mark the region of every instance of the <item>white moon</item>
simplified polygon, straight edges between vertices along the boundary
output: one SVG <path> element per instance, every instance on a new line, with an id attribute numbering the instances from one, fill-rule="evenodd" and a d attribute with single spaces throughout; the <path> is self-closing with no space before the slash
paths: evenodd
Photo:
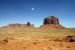
<path id="1" fill-rule="evenodd" d="M 35 8 L 31 8 L 33 12 L 35 9 Z"/>

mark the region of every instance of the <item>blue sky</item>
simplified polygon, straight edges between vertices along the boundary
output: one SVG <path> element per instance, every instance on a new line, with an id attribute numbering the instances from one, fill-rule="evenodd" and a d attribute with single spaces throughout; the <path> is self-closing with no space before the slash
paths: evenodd
<path id="1" fill-rule="evenodd" d="M 20 24 L 24 23 L 22 24 L 29 22 L 30 22 L 36 26 L 37 27 L 43 24 L 43 19 L 46 17 L 51 16 L 55 16 L 59 18 L 60 22 L 60 24 L 66 27 L 71 27 L 69 28 L 74 27 L 75 27 L 75 0 L 0 0 L 0 26 L 3 26 L 7 25 L 11 23 L 22 23 Z"/>

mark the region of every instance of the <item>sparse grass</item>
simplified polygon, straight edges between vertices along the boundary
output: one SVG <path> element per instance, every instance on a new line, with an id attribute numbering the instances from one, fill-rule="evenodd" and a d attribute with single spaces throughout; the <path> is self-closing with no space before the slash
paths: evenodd
<path id="1" fill-rule="evenodd" d="M 75 34 L 75 29 L 70 28 L 72 29 L 56 29 L 44 30 L 39 29 L 35 28 L 12 28 L 14 29 L 10 28 L 2 28 L 4 29 L 0 29 L 0 40 L 5 39 L 7 37 L 23 37 L 35 35 L 42 35 L 46 34 L 51 35 L 62 35 L 60 36 L 64 35 L 68 34 L 67 35 L 71 34 Z"/>
<path id="2" fill-rule="evenodd" d="M 44 50 L 46 50 L 46 48 L 41 49 Z"/>

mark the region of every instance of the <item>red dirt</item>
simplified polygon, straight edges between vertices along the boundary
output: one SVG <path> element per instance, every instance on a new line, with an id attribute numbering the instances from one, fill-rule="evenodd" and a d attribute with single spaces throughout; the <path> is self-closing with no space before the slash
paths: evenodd
<path id="1" fill-rule="evenodd" d="M 75 42 L 71 42 L 61 41 L 59 40 L 58 42 L 59 37 L 57 36 L 51 36 L 47 35 L 49 36 L 45 35 L 47 36 L 43 35 L 42 37 L 38 36 L 40 37 L 36 36 L 38 37 L 33 36 L 35 37 L 25 37 L 15 38 L 15 40 L 10 40 L 11 39 L 13 38 L 9 38 L 9 40 L 7 43 L 1 44 L 1 43 L 5 41 L 1 41 L 0 44 L 0 50 L 75 50 Z M 57 41 L 56 42 L 56 40 L 57 40 Z"/>

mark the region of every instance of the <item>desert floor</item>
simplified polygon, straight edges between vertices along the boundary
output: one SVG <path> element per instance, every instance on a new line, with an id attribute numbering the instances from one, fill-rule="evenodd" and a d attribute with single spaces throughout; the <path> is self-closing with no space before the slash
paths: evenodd
<path id="1" fill-rule="evenodd" d="M 75 33 L 75 29 L 74 28 L 70 28 L 69 30 L 69 28 L 63 29 L 45 29 L 47 30 L 43 29 L 31 28 L 1 28 L 0 31 L 0 50 L 75 50 L 75 42 L 73 41 L 74 42 L 70 42 L 66 40 L 67 38 L 67 36 L 73 35 L 74 37 Z M 75 40 L 75 37 L 74 38 Z"/>

